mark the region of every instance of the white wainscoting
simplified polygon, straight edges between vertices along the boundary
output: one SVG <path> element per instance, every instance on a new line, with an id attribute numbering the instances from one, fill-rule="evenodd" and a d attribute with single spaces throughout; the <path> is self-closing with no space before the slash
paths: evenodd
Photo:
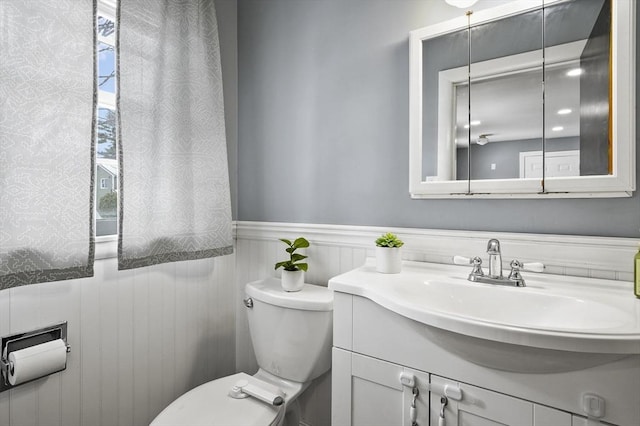
<path id="1" fill-rule="evenodd" d="M 305 282 L 326 286 L 331 277 L 362 265 L 367 257 L 375 256 L 374 241 L 382 232 L 394 232 L 404 241 L 403 254 L 404 259 L 440 263 L 452 263 L 453 255 L 480 256 L 486 260 L 486 243 L 491 238 L 499 238 L 505 264 L 515 258 L 525 262 L 543 262 L 546 266 L 546 273 L 612 279 L 629 281 L 629 293 L 632 298 L 633 257 L 639 243 L 635 239 L 486 232 L 434 230 L 331 225 L 254 222 L 240 222 L 236 226 L 237 260 L 237 284 L 236 353 L 238 370 L 252 373 L 257 370 L 242 301 L 245 283 L 271 276 L 280 276 L 280 271 L 274 271 L 274 263 L 285 259 L 284 244 L 277 239 L 304 236 L 313 244 L 305 252 L 309 257 L 309 269 Z M 330 425 L 330 377 L 324 377 L 301 398 L 304 423 L 317 426 Z"/>
<path id="2" fill-rule="evenodd" d="M 0 394 L 0 426 L 147 425 L 167 404 L 186 391 L 208 380 L 235 372 L 235 313 L 233 301 L 235 297 L 235 255 L 211 259 L 173 263 L 126 271 L 118 271 L 112 248 L 100 247 L 98 257 L 107 257 L 96 261 L 94 278 L 31 285 L 0 291 L 0 336 L 23 331 L 62 321 L 68 321 L 68 341 L 71 347 L 66 370 Z"/>
<path id="3" fill-rule="evenodd" d="M 628 280 L 631 293 L 632 259 L 638 243 L 634 239 L 515 234 L 327 225 L 237 222 L 237 254 L 220 258 L 176 263 L 118 272 L 112 246 L 99 246 L 95 277 L 91 278 L 26 286 L 0 292 L 0 336 L 23 331 L 62 321 L 69 322 L 69 342 L 72 347 L 67 370 L 0 394 L 0 426 L 146 425 L 167 404 L 185 391 L 203 382 L 238 371 L 252 372 L 257 369 L 242 303 L 244 283 L 280 273 L 272 269 L 276 261 L 284 259 L 284 246 L 277 238 L 304 236 L 313 243 L 306 252 L 311 258 L 307 282 L 325 286 L 331 277 L 362 265 L 367 256 L 374 256 L 373 240 L 384 231 L 396 232 L 405 242 L 404 255 L 406 259 L 448 263 L 453 255 L 483 255 L 489 238 L 500 238 L 505 261 L 515 257 L 523 261 L 543 261 L 551 273 Z M 304 422 L 313 426 L 330 425 L 330 376 L 326 375 L 301 398 Z"/>

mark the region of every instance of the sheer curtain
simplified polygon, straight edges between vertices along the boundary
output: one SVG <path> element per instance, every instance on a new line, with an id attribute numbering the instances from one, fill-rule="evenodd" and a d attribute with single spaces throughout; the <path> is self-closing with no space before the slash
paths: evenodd
<path id="1" fill-rule="evenodd" d="M 34 283 L 92 276 L 94 255 L 93 212 L 95 85 L 95 4 L 93 0 L 62 1 L 56 0 L 22 1 L 0 0 L 0 289 Z"/>
<path id="2" fill-rule="evenodd" d="M 120 0 L 118 10 L 119 87 L 118 91 L 120 184 L 118 269 L 127 269 L 167 262 L 225 255 L 232 252 L 231 216 L 219 43 L 215 10 L 213 0 Z"/>

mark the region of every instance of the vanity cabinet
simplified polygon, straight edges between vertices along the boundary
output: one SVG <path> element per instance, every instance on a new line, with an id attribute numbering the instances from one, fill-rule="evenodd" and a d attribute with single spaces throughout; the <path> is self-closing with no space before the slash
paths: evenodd
<path id="1" fill-rule="evenodd" d="M 386 426 L 393 425 L 412 426 L 411 407 L 414 402 L 414 389 L 417 389 L 415 401 L 415 420 L 419 426 L 428 425 L 429 413 L 429 377 L 427 373 L 414 370 L 392 363 L 334 348 L 333 353 L 333 380 L 334 392 L 338 384 L 340 397 L 333 399 L 333 425 L 349 425 Z M 404 374 L 414 379 L 414 386 L 404 386 L 399 379 Z"/>
<path id="2" fill-rule="evenodd" d="M 414 386 L 418 391 L 415 407 L 417 426 L 438 426 L 441 407 L 441 397 L 445 394 L 450 395 L 445 410 L 445 426 L 484 426 L 501 425 L 524 426 L 584 426 L 588 424 L 583 402 L 585 393 L 597 395 L 606 401 L 606 408 L 599 424 L 635 425 L 638 415 L 634 402 L 638 395 L 629 395 L 629 390 L 637 389 L 640 393 L 640 357 L 634 355 L 602 365 L 577 370 L 540 373 L 503 371 L 467 361 L 465 357 L 441 346 L 438 333 L 434 333 L 431 327 L 397 314 L 364 297 L 336 291 L 334 297 L 334 339 L 332 377 L 332 425 L 339 426 L 412 425 L 411 410 Z M 413 383 L 402 383 L 407 380 L 413 378 Z"/>
<path id="3" fill-rule="evenodd" d="M 441 398 L 445 385 L 459 390 L 466 396 L 458 401 L 448 398 L 444 411 L 445 424 L 449 426 L 495 426 L 506 425 L 529 426 L 572 426 L 572 414 L 473 386 L 460 383 L 424 372 L 340 349 L 333 348 L 333 373 L 335 382 L 339 389 L 334 389 L 339 396 L 333 406 L 333 425 L 348 426 L 384 426 L 393 425 L 412 426 L 414 419 L 418 426 L 438 425 L 442 407 Z M 415 382 L 411 387 L 400 382 L 403 376 L 412 378 Z M 416 418 L 412 418 L 412 405 Z"/>

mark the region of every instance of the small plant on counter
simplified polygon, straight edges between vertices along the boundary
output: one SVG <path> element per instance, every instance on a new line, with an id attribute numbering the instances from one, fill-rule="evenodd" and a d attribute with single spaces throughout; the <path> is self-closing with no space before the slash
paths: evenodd
<path id="1" fill-rule="evenodd" d="M 387 247 L 392 248 L 396 247 L 398 248 L 403 246 L 404 242 L 399 239 L 395 234 L 387 233 L 380 236 L 375 242 L 377 247 Z"/>
<path id="2" fill-rule="evenodd" d="M 405 244 L 394 233 L 386 233 L 376 239 L 376 271 L 383 273 L 399 273 L 401 270 L 402 262 L 401 247 Z"/>
<path id="3" fill-rule="evenodd" d="M 308 267 L 307 263 L 301 261 L 309 257 L 295 252 L 297 249 L 310 247 L 310 243 L 303 237 L 299 237 L 293 241 L 293 242 L 287 239 L 279 239 L 288 246 L 286 250 L 290 257 L 289 260 L 279 262 L 275 264 L 275 269 L 283 268 L 287 271 L 307 271 Z"/>

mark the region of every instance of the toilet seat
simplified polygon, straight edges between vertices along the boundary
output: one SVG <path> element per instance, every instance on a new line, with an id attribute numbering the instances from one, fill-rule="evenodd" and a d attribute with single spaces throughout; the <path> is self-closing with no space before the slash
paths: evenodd
<path id="1" fill-rule="evenodd" d="M 235 399 L 228 396 L 229 391 L 239 380 L 252 380 L 252 376 L 243 373 L 239 373 L 205 383 L 195 388 L 181 396 L 164 409 L 153 421 L 150 426 L 175 426 L 179 425 L 200 426 L 253 426 L 278 425 L 284 416 L 284 409 L 266 404 L 252 397 L 241 399 Z"/>

